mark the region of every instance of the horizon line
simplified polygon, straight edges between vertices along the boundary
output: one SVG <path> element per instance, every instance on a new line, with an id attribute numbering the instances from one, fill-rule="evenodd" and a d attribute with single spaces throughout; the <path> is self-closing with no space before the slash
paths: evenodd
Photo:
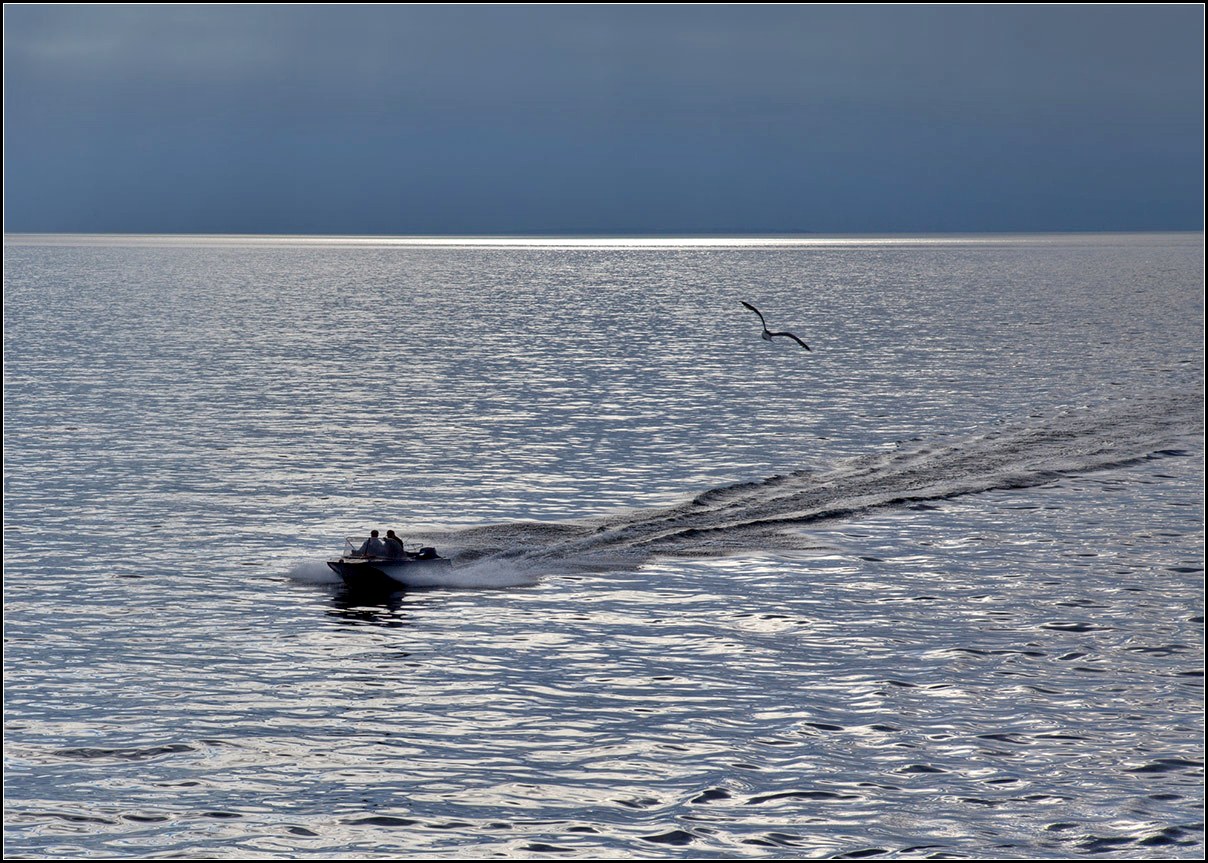
<path id="1" fill-rule="evenodd" d="M 238 244 L 433 247 L 583 247 L 665 248 L 670 247 L 759 247 L 886 244 L 1007 243 L 1028 239 L 1099 238 L 1164 235 L 1203 235 L 1203 229 L 1190 230 L 1092 231 L 1075 230 L 1043 231 L 901 232 L 871 232 L 833 233 L 810 232 L 627 234 L 549 234 L 539 233 L 495 234 L 303 234 L 79 232 L 4 232 L 4 244 L 114 244 L 163 245 L 182 243 L 202 245 Z"/>

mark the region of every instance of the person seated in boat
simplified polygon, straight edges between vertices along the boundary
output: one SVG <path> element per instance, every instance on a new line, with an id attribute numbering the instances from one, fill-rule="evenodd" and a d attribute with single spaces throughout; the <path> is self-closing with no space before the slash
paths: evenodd
<path id="1" fill-rule="evenodd" d="M 370 536 L 357 550 L 357 555 L 364 557 L 382 557 L 386 556 L 387 552 L 386 544 L 379 538 L 379 530 L 373 529 Z"/>
<path id="2" fill-rule="evenodd" d="M 386 548 L 386 556 L 392 558 L 404 558 L 408 556 L 405 550 L 402 540 L 398 538 L 393 530 L 388 530 L 386 536 L 384 543 Z"/>

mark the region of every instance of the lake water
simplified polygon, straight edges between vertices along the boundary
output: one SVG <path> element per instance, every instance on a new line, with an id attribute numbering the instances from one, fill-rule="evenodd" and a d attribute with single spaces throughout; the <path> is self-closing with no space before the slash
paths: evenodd
<path id="1" fill-rule="evenodd" d="M 1203 234 L 609 241 L 9 236 L 5 243 L 5 853 L 47 858 L 781 858 L 1203 857 Z M 436 546 L 454 562 L 393 596 L 348 594 L 324 562 L 373 527 Z M 764 340 L 743 299 L 811 345 Z"/>

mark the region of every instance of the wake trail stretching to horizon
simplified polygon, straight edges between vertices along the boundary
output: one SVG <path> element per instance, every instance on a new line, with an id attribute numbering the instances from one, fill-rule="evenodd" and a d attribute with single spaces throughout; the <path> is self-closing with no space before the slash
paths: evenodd
<path id="1" fill-rule="evenodd" d="M 1185 455 L 1189 436 L 1203 435 L 1202 388 L 1155 393 L 1001 426 L 954 440 L 919 440 L 897 444 L 896 449 L 845 459 L 828 468 L 807 469 L 707 490 L 673 506 L 630 511 L 571 522 L 521 522 L 460 530 L 429 539 L 450 548 L 456 560 L 501 559 L 539 568 L 551 565 L 630 567 L 656 556 L 713 556 L 760 549 L 796 550 L 818 548 L 802 531 L 810 526 L 879 510 L 997 490 L 1045 485 L 1063 476 L 1130 465 L 1149 458 Z"/>

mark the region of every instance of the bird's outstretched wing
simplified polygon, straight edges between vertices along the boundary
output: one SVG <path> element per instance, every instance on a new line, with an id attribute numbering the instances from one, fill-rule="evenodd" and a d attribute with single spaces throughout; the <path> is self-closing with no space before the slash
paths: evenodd
<path id="1" fill-rule="evenodd" d="M 766 322 L 762 314 L 752 305 L 744 301 L 740 301 L 743 306 L 752 311 L 758 316 L 763 324 L 763 325 L 766 330 Z"/>
<path id="2" fill-rule="evenodd" d="M 794 334 L 787 332 L 769 332 L 769 336 L 773 337 L 780 336 L 787 337 L 795 341 L 808 351 L 813 351 L 807 344 Z"/>

